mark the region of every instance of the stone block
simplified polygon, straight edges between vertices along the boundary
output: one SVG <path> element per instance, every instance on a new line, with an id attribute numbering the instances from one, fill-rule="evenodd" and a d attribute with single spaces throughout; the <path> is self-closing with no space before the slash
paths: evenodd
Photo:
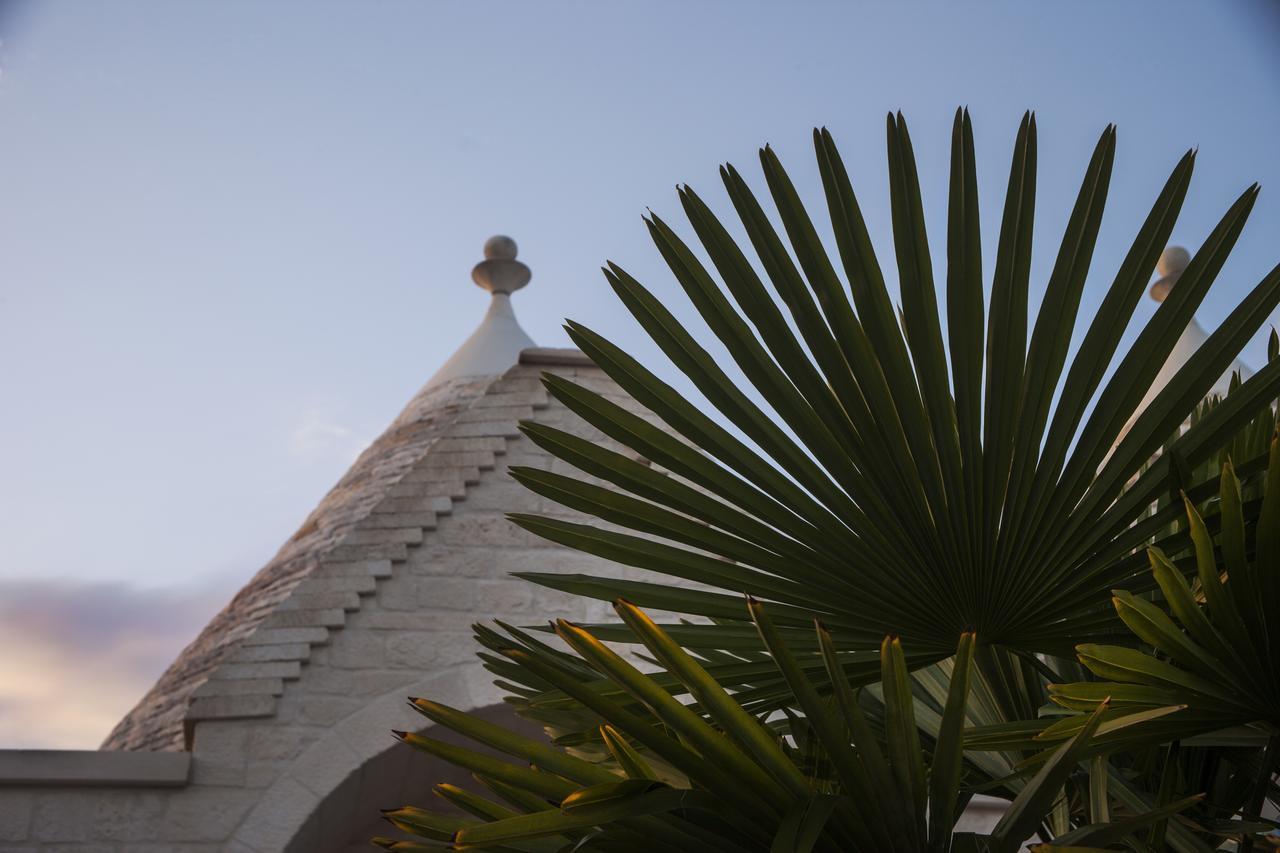
<path id="1" fill-rule="evenodd" d="M 0 791 L 7 786 L 134 788 L 180 787 L 187 784 L 191 757 L 187 753 L 83 750 L 56 750 L 18 749 L 0 751 Z"/>
<path id="2" fill-rule="evenodd" d="M 380 543 L 376 544 L 345 544 L 334 547 L 329 555 L 331 559 L 340 561 L 388 560 L 399 561 L 407 560 L 408 552 L 407 546 L 401 543 Z"/>
<path id="3" fill-rule="evenodd" d="M 319 593 L 348 593 L 371 594 L 376 590 L 376 580 L 371 576 L 351 576 L 345 577 L 309 577 L 300 582 L 295 591 L 295 595 L 309 595 Z"/>
<path id="4" fill-rule="evenodd" d="M 310 671 L 307 679 L 299 685 L 304 695 L 335 695 L 349 697 L 369 697 L 378 696 L 412 682 L 419 674 L 400 671 L 362 668 L 356 669 L 323 668 Z"/>
<path id="5" fill-rule="evenodd" d="M 456 424 L 450 430 L 452 435 L 463 437 L 494 437 L 503 439 L 508 438 L 514 439 L 521 435 L 517 419 L 503 419 L 495 418 Z"/>
<path id="6" fill-rule="evenodd" d="M 388 498 L 413 499 L 422 499 L 426 498 L 435 491 L 435 481 L 430 482 L 402 480 L 386 489 L 385 493 Z"/>
<path id="7" fill-rule="evenodd" d="M 449 437 L 437 441 L 432 447 L 430 452 L 434 454 L 441 453 L 479 452 L 502 453 L 506 451 L 506 442 L 504 438 L 479 436 L 463 437 L 457 436 L 451 432 Z"/>
<path id="8" fill-rule="evenodd" d="M 331 726 L 358 711 L 367 701 L 367 697 L 353 697 L 332 695 L 312 694 L 300 692 L 285 695 L 280 702 L 277 718 L 283 723 L 326 727 Z"/>
<path id="9" fill-rule="evenodd" d="M 341 627 L 345 622 L 345 610 L 338 608 L 329 609 L 312 609 L 308 610 L 296 609 L 278 611 L 272 614 L 262 623 L 264 628 L 332 627 Z"/>
<path id="10" fill-rule="evenodd" d="M 365 630 L 344 630 L 328 648 L 328 661 L 331 666 L 339 668 L 361 668 L 365 667 L 376 668 L 384 663 L 384 647 L 382 638 L 374 635 Z M 369 613 L 360 613 L 361 626 L 367 625 Z"/>
<path id="11" fill-rule="evenodd" d="M 261 795 L 258 791 L 221 788 L 217 789 L 191 789 L 182 796 L 170 798 L 163 816 L 164 836 L 172 841 L 183 842 L 218 842 L 228 838 L 257 802 Z"/>
<path id="12" fill-rule="evenodd" d="M 297 830 L 302 827 L 319 804 L 320 798 L 312 791 L 290 777 L 280 780 L 262 795 L 261 800 L 235 832 L 233 839 L 260 851 L 283 851 L 291 841 Z"/>
<path id="13" fill-rule="evenodd" d="M 97 843 L 108 842 L 162 841 L 164 828 L 161 820 L 169 797 L 157 792 L 138 792 L 110 791 L 96 797 L 90 811 L 91 831 L 87 840 Z M 32 833 L 38 837 L 43 830 L 37 826 Z"/>
<path id="14" fill-rule="evenodd" d="M 521 440 L 513 442 L 508 454 L 504 456 L 504 471 L 512 466 L 523 466 L 546 470 L 553 458 L 551 454 L 529 440 L 522 438 Z"/>
<path id="15" fill-rule="evenodd" d="M 319 797 L 323 797 L 349 775 L 358 770 L 364 759 L 348 746 L 335 738 L 326 738 L 310 747 L 289 767 L 288 775 L 296 781 L 315 792 Z"/>
<path id="16" fill-rule="evenodd" d="M 514 407 L 531 407 L 536 404 L 544 404 L 547 399 L 547 393 L 540 383 L 536 388 L 528 391 L 518 391 L 492 390 L 479 400 L 459 418 L 471 413 L 486 409 L 498 409 Z"/>
<path id="17" fill-rule="evenodd" d="M 466 578 L 440 577 L 415 579 L 414 599 L 417 608 L 437 610 L 441 609 L 477 612 L 477 607 L 481 605 L 476 581 Z"/>
<path id="18" fill-rule="evenodd" d="M 236 663 L 251 663 L 306 660 L 310 656 L 311 646 L 306 643 L 287 643 L 283 644 L 262 646 L 240 646 L 234 650 L 227 660 Z"/>
<path id="19" fill-rule="evenodd" d="M 266 628 L 260 627 L 242 641 L 246 645 L 266 645 L 290 643 L 303 643 L 322 644 L 328 642 L 329 636 L 328 629 L 321 627 L 287 628 Z"/>
<path id="20" fill-rule="evenodd" d="M 248 734 L 244 725 L 238 722 L 215 720 L 207 720 L 195 725 L 192 746 L 191 782 L 195 786 L 243 786 Z"/>
<path id="21" fill-rule="evenodd" d="M 360 522 L 359 529 L 404 528 L 433 529 L 436 525 L 436 518 L 433 512 L 400 512 L 396 513 L 375 511 Z"/>
<path id="22" fill-rule="evenodd" d="M 476 406 L 461 413 L 450 429 L 450 433 L 456 435 L 459 426 L 470 423 L 487 422 L 508 422 L 513 423 L 534 417 L 535 408 L 526 395 L 494 395 L 484 398 L 481 402 L 493 401 L 491 405 Z"/>
<path id="23" fill-rule="evenodd" d="M 88 842 L 94 838 L 94 813 L 98 799 L 92 791 L 55 791 L 49 790 L 38 794 L 31 816 L 31 821 L 27 840 L 37 842 Z"/>
<path id="24" fill-rule="evenodd" d="M 541 512 L 545 510 L 548 502 L 539 495 L 517 482 L 504 470 L 500 475 L 471 489 L 466 500 L 468 511 L 483 511 L 499 513 L 516 512 Z"/>
<path id="25" fill-rule="evenodd" d="M 362 561 L 325 561 L 312 573 L 311 577 L 366 576 L 371 576 L 379 578 L 390 577 L 392 573 L 392 562 L 388 560 L 366 560 Z"/>
<path id="26" fill-rule="evenodd" d="M 369 528 L 361 527 L 350 532 L 343 540 L 345 546 L 364 545 L 377 545 L 389 543 L 420 544 L 423 539 L 423 529 L 419 527 L 377 527 Z"/>
<path id="27" fill-rule="evenodd" d="M 519 579 L 509 578 L 495 581 L 479 581 L 475 586 L 475 595 L 478 602 L 478 611 L 484 613 L 496 612 L 509 613 L 528 611 L 532 612 L 533 602 L 533 584 Z"/>
<path id="28" fill-rule="evenodd" d="M 27 839 L 35 803 L 34 795 L 26 791 L 6 787 L 0 789 L 0 842 L 15 842 Z"/>
<path id="29" fill-rule="evenodd" d="M 441 525 L 435 536 L 441 544 L 463 546 L 516 547 L 552 547 L 549 543 L 523 530 L 499 513 L 460 514 Z"/>
<path id="30" fill-rule="evenodd" d="M 277 698 L 271 695 L 243 695 L 241 696 L 221 696 L 203 697 L 194 699 L 188 709 L 186 717 L 188 723 L 211 719 L 235 719 L 269 717 L 275 713 Z"/>
<path id="31" fill-rule="evenodd" d="M 254 726 L 247 732 L 246 745 L 247 754 L 260 761 L 275 762 L 290 762 L 303 752 L 307 747 L 324 734 L 324 729 L 317 727 L 311 727 L 292 725 L 274 725 L 260 724 Z"/>
<path id="32" fill-rule="evenodd" d="M 473 451 L 443 452 L 437 453 L 432 450 L 414 470 L 433 470 L 438 471 L 465 468 L 474 468 L 482 471 L 492 469 L 496 463 L 496 454 L 491 451 Z"/>
<path id="33" fill-rule="evenodd" d="M 468 611 L 430 611 L 425 614 L 419 610 L 393 611 L 379 609 L 368 613 L 362 613 L 362 625 L 375 630 L 395 631 L 408 630 L 423 630 L 427 622 L 433 630 L 447 631 L 451 630 L 462 631 L 467 629 L 482 616 Z M 490 614 L 484 614 L 484 618 L 488 618 Z"/>
<path id="34" fill-rule="evenodd" d="M 424 464 L 408 472 L 402 477 L 397 485 L 416 485 L 420 490 L 418 494 L 427 493 L 422 490 L 422 484 L 427 484 L 427 488 L 431 488 L 431 484 L 439 484 L 461 482 L 468 484 L 478 482 L 480 478 L 480 468 L 473 465 L 463 465 L 454 467 L 442 466 L 438 464 L 429 466 Z"/>
<path id="35" fill-rule="evenodd" d="M 508 371 L 510 372 L 490 385 L 486 395 L 516 394 L 545 393 L 545 389 L 540 379 L 540 373 Z"/>
<path id="36" fill-rule="evenodd" d="M 194 696 L 198 697 L 215 696 L 233 696 L 261 694 L 278 696 L 284 692 L 283 680 L 279 678 L 257 678 L 255 679 L 228 679 L 207 681 L 195 691 Z"/>
<path id="37" fill-rule="evenodd" d="M 473 660 L 478 647 L 471 633 L 458 631 L 447 632 L 435 631 L 426 632 L 398 631 L 390 634 L 386 643 L 387 665 L 409 669 L 419 672 L 429 671 L 434 668 L 451 666 Z"/>
<path id="38" fill-rule="evenodd" d="M 317 592 L 297 591 L 277 607 L 277 612 L 293 609 L 315 609 L 340 608 L 348 612 L 358 610 L 360 606 L 359 594 L 355 591 L 331 591 Z"/>
<path id="39" fill-rule="evenodd" d="M 299 678 L 301 673 L 301 663 L 296 660 L 282 660 L 251 663 L 234 663 L 224 664 L 214 670 L 209 681 L 269 678 L 294 679 Z M 287 644 L 283 646 L 262 648 L 291 648 L 301 644 Z"/>

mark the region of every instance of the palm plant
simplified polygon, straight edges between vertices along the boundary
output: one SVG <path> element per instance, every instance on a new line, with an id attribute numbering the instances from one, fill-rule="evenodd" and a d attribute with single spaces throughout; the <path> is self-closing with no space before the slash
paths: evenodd
<path id="1" fill-rule="evenodd" d="M 1193 545 L 1194 588 L 1181 569 L 1156 547 L 1148 550 L 1153 573 L 1172 616 L 1153 603 L 1118 590 L 1113 600 L 1120 618 L 1142 642 L 1145 649 L 1083 643 L 1077 650 L 1080 660 L 1094 676 L 1105 680 L 1051 686 L 1054 700 L 1068 708 L 1090 711 L 1102 695 L 1119 707 L 1160 707 L 1182 702 L 1185 710 L 1143 726 L 1143 737 L 1162 743 L 1240 727 L 1237 735 L 1266 745 L 1263 754 L 1246 753 L 1242 776 L 1249 779 L 1248 786 L 1238 786 L 1226 813 L 1241 812 L 1246 819 L 1257 819 L 1273 775 L 1280 770 L 1280 633 L 1273 618 L 1280 602 L 1280 441 L 1272 440 L 1264 497 L 1253 524 L 1247 524 L 1240 484 L 1230 464 L 1222 467 L 1217 550 L 1203 516 L 1189 500 L 1185 501 L 1188 531 Z"/>
<path id="2" fill-rule="evenodd" d="M 1196 154 L 1180 158 L 1072 353 L 1071 346 L 1112 170 L 1117 136 L 1108 126 L 1093 154 L 1033 322 L 1028 321 L 1037 129 L 1029 113 L 1018 130 L 986 310 L 973 141 L 969 113 L 960 110 L 954 124 L 946 248 L 945 335 L 909 133 L 900 114 L 888 118 L 890 196 L 900 308 L 895 309 L 846 170 L 829 132 L 816 129 L 814 143 L 836 255 L 829 255 L 780 160 L 768 146 L 759 155 L 782 234 L 736 168 L 720 172 L 755 262 L 692 188 L 678 190 L 700 253 L 655 213 L 645 220 L 656 247 L 709 329 L 746 379 L 745 385 L 641 283 L 611 262 L 605 278 L 646 332 L 716 410 L 705 412 L 613 343 L 579 323 L 566 325 L 575 343 L 654 416 L 648 420 L 563 377 L 545 377 L 550 393 L 629 453 L 541 424 L 522 425 L 528 438 L 582 472 L 582 477 L 514 467 L 512 476 L 534 491 L 605 524 L 516 514 L 515 523 L 553 541 L 655 574 L 651 581 L 549 573 L 524 576 L 548 587 L 615 603 L 621 623 L 554 627 L 565 651 L 516 628 L 478 629 L 485 661 L 520 711 L 548 727 L 553 744 L 525 740 L 427 701 L 414 702 L 429 718 L 534 765 L 513 765 L 412 733 L 405 741 L 474 771 L 502 803 L 456 789 L 437 790 L 475 820 L 408 809 L 388 814 L 394 823 L 428 841 L 392 849 L 632 849 L 658 841 L 670 849 L 1012 850 L 1032 831 L 1081 845 L 1123 843 L 1140 850 L 1144 832 L 1191 851 L 1205 838 L 1169 821 L 1191 798 L 1145 798 L 1128 765 L 1097 758 L 1087 788 L 1072 780 L 1082 758 L 1169 724 L 1186 701 L 1104 704 L 1094 693 L 1072 706 L 1099 705 L 1086 719 L 1043 719 L 1047 685 L 1087 679 L 1070 652 L 1078 643 L 1138 645 L 1107 599 L 1141 601 L 1167 591 L 1145 568 L 1147 545 L 1176 556 L 1195 542 L 1175 523 L 1185 507 L 1164 499 L 1173 483 L 1194 502 L 1208 500 L 1217 483 L 1189 480 L 1267 409 L 1280 393 L 1280 360 L 1274 360 L 1206 412 L 1196 406 L 1280 300 L 1280 266 L 1260 282 L 1142 412 L 1136 407 L 1223 266 L 1258 193 L 1252 186 L 1225 212 L 1164 302 L 1126 350 L 1120 343 L 1187 192 Z M 1010 814 L 990 838 L 952 833 L 959 807 L 978 788 L 1013 799 Z M 644 673 L 607 648 L 609 643 L 643 644 L 651 657 Z M 1267 464 L 1263 455 L 1238 460 L 1237 473 L 1256 481 Z M 671 611 L 687 618 L 656 625 L 642 611 Z M 1259 525 L 1255 503 L 1239 502 L 1246 527 Z"/>
<path id="3" fill-rule="evenodd" d="M 672 851 L 817 850 L 945 851 L 950 849 L 1015 850 L 1034 829 L 1075 766 L 1102 716 L 1101 711 L 1046 761 L 1037 778 L 1025 786 L 991 837 L 952 834 L 967 798 L 960 789 L 964 766 L 962 731 L 974 645 L 973 633 L 962 634 L 936 738 L 923 750 L 905 654 L 898 638 L 885 638 L 880 654 L 883 714 L 872 720 L 843 674 L 831 637 L 820 624 L 815 632 L 826 673 L 836 687 L 833 700 L 824 697 L 758 601 L 749 602 L 750 617 L 802 716 L 789 721 L 793 742 L 745 709 L 708 674 L 704 666 L 634 605 L 620 601 L 616 607 L 624 623 L 696 703 L 690 707 L 674 699 L 669 686 L 645 674 L 582 628 L 560 621 L 555 632 L 579 656 L 577 660 L 537 643 L 503 650 L 505 658 L 593 714 L 608 755 L 601 761 L 573 755 L 425 699 L 410 700 L 430 720 L 532 765 L 522 768 L 421 734 L 397 733 L 409 745 L 468 769 L 505 804 L 442 785 L 435 792 L 472 816 L 448 817 L 413 808 L 390 810 L 386 817 L 402 830 L 464 848 L 555 849 L 576 844 L 635 849 L 654 839 Z M 1144 817 L 1149 820 L 1187 806 L 1181 803 Z M 387 840 L 388 850 L 419 849 Z M 575 671 L 581 661 L 591 666 L 592 674 Z"/>

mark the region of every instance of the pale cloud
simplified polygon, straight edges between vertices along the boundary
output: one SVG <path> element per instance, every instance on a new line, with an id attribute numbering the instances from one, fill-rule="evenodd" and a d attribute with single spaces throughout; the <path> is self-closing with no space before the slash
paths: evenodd
<path id="1" fill-rule="evenodd" d="M 313 409 L 305 412 L 291 434 L 289 448 L 292 455 L 307 463 L 334 459 L 352 461 L 368 446 L 368 441 L 321 410 Z"/>
<path id="2" fill-rule="evenodd" d="M 94 749 L 219 608 L 225 603 L 231 590 L 225 584 L 206 584 L 146 590 L 115 582 L 0 580 L 0 748 L 49 748 Z"/>

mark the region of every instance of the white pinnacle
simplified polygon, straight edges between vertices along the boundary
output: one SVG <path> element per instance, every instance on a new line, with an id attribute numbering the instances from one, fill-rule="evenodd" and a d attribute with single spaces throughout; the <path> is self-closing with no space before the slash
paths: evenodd
<path id="1" fill-rule="evenodd" d="M 1159 277 L 1151 286 L 1149 294 L 1156 302 L 1163 302 L 1173 285 L 1188 267 L 1191 258 L 1188 250 L 1180 246 L 1169 246 L 1162 253 L 1157 263 L 1156 271 Z"/>
<path id="2" fill-rule="evenodd" d="M 526 286 L 531 278 L 531 270 L 516 259 L 518 247 L 511 237 L 496 235 L 485 242 L 483 251 L 485 258 L 472 269 L 472 279 L 478 286 L 492 293 L 490 305 L 480 324 L 461 346 L 427 382 L 429 387 L 454 378 L 493 376 L 499 375 L 518 362 L 521 351 L 537 346 L 517 322 L 511 303 L 510 294 Z"/>
<path id="3" fill-rule="evenodd" d="M 1189 324 L 1182 331 L 1166 361 L 1157 374 L 1152 384 L 1145 392 L 1138 406 L 1121 433 L 1122 438 L 1141 414 L 1210 336 L 1193 315 Z M 1156 302 L 1164 302 L 1188 267 L 1191 259 L 1188 250 L 1179 246 L 1170 246 L 1164 250 L 1157 264 L 1158 279 L 1150 286 L 1149 294 Z M 1233 374 L 1239 373 L 1242 380 L 1251 377 L 1253 370 L 1236 358 L 1229 368 L 1215 383 L 1210 391 L 1212 395 L 1222 396 L 1226 394 Z"/>

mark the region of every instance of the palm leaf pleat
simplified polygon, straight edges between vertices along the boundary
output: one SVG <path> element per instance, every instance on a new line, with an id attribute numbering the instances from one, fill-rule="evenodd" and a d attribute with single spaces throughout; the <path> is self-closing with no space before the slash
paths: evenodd
<path id="1" fill-rule="evenodd" d="M 886 633 L 901 636 L 919 664 L 948 656 L 961 632 L 975 630 L 985 645 L 1068 656 L 1076 642 L 1112 640 L 1125 632 L 1107 605 L 1111 589 L 1153 590 L 1142 552 L 1149 543 L 1175 551 L 1187 547 L 1186 533 L 1171 527 L 1182 508 L 1163 500 L 1177 471 L 1203 464 L 1280 393 L 1280 361 L 1270 363 L 1169 442 L 1280 300 L 1280 266 L 1258 283 L 1141 414 L 1135 409 L 1221 270 L 1257 197 L 1256 185 L 1245 190 L 1208 235 L 1174 288 L 1126 350 L 1120 343 L 1185 199 L 1196 154 L 1182 156 L 1152 206 L 1098 306 L 1081 307 L 1116 155 L 1116 133 L 1108 126 L 1093 153 L 1035 315 L 1028 317 L 1037 156 L 1035 116 L 1025 115 L 1017 133 L 988 297 L 983 268 L 970 115 L 961 109 L 954 122 L 943 289 L 937 292 L 910 135 L 900 114 L 888 116 L 887 130 L 894 265 L 901 303 L 896 310 L 848 174 L 829 131 L 816 130 L 813 139 L 835 251 L 833 256 L 774 150 L 759 153 L 774 220 L 736 168 L 724 166 L 720 175 L 753 257 L 734 241 L 725 222 L 687 185 L 678 192 L 696 247 L 654 213 L 645 218 L 652 239 L 682 289 L 746 383 L 678 321 L 661 299 L 615 263 L 603 271 L 614 291 L 654 342 L 716 410 L 706 413 L 627 353 L 584 325 L 568 322 L 572 341 L 657 418 L 649 421 L 567 378 L 546 376 L 548 390 L 574 412 L 633 453 L 626 455 L 546 425 L 523 425 L 532 440 L 587 477 L 516 468 L 513 475 L 532 489 L 605 525 L 518 514 L 515 522 L 553 541 L 698 586 L 577 575 L 527 574 L 538 583 L 577 594 L 702 617 L 714 623 L 681 626 L 681 642 L 697 650 L 759 645 L 738 631 L 743 591 L 767 602 L 779 629 L 800 628 L 820 617 L 852 651 L 877 649 Z M 745 687 L 749 680 L 713 666 L 712 672 Z M 818 651 L 809 639 L 796 648 L 812 660 Z M 1238 460 L 1240 471 L 1258 471 L 1258 460 Z M 1213 485 L 1185 483 L 1189 495 Z M 1086 318 L 1079 348 L 1070 342 Z"/>

